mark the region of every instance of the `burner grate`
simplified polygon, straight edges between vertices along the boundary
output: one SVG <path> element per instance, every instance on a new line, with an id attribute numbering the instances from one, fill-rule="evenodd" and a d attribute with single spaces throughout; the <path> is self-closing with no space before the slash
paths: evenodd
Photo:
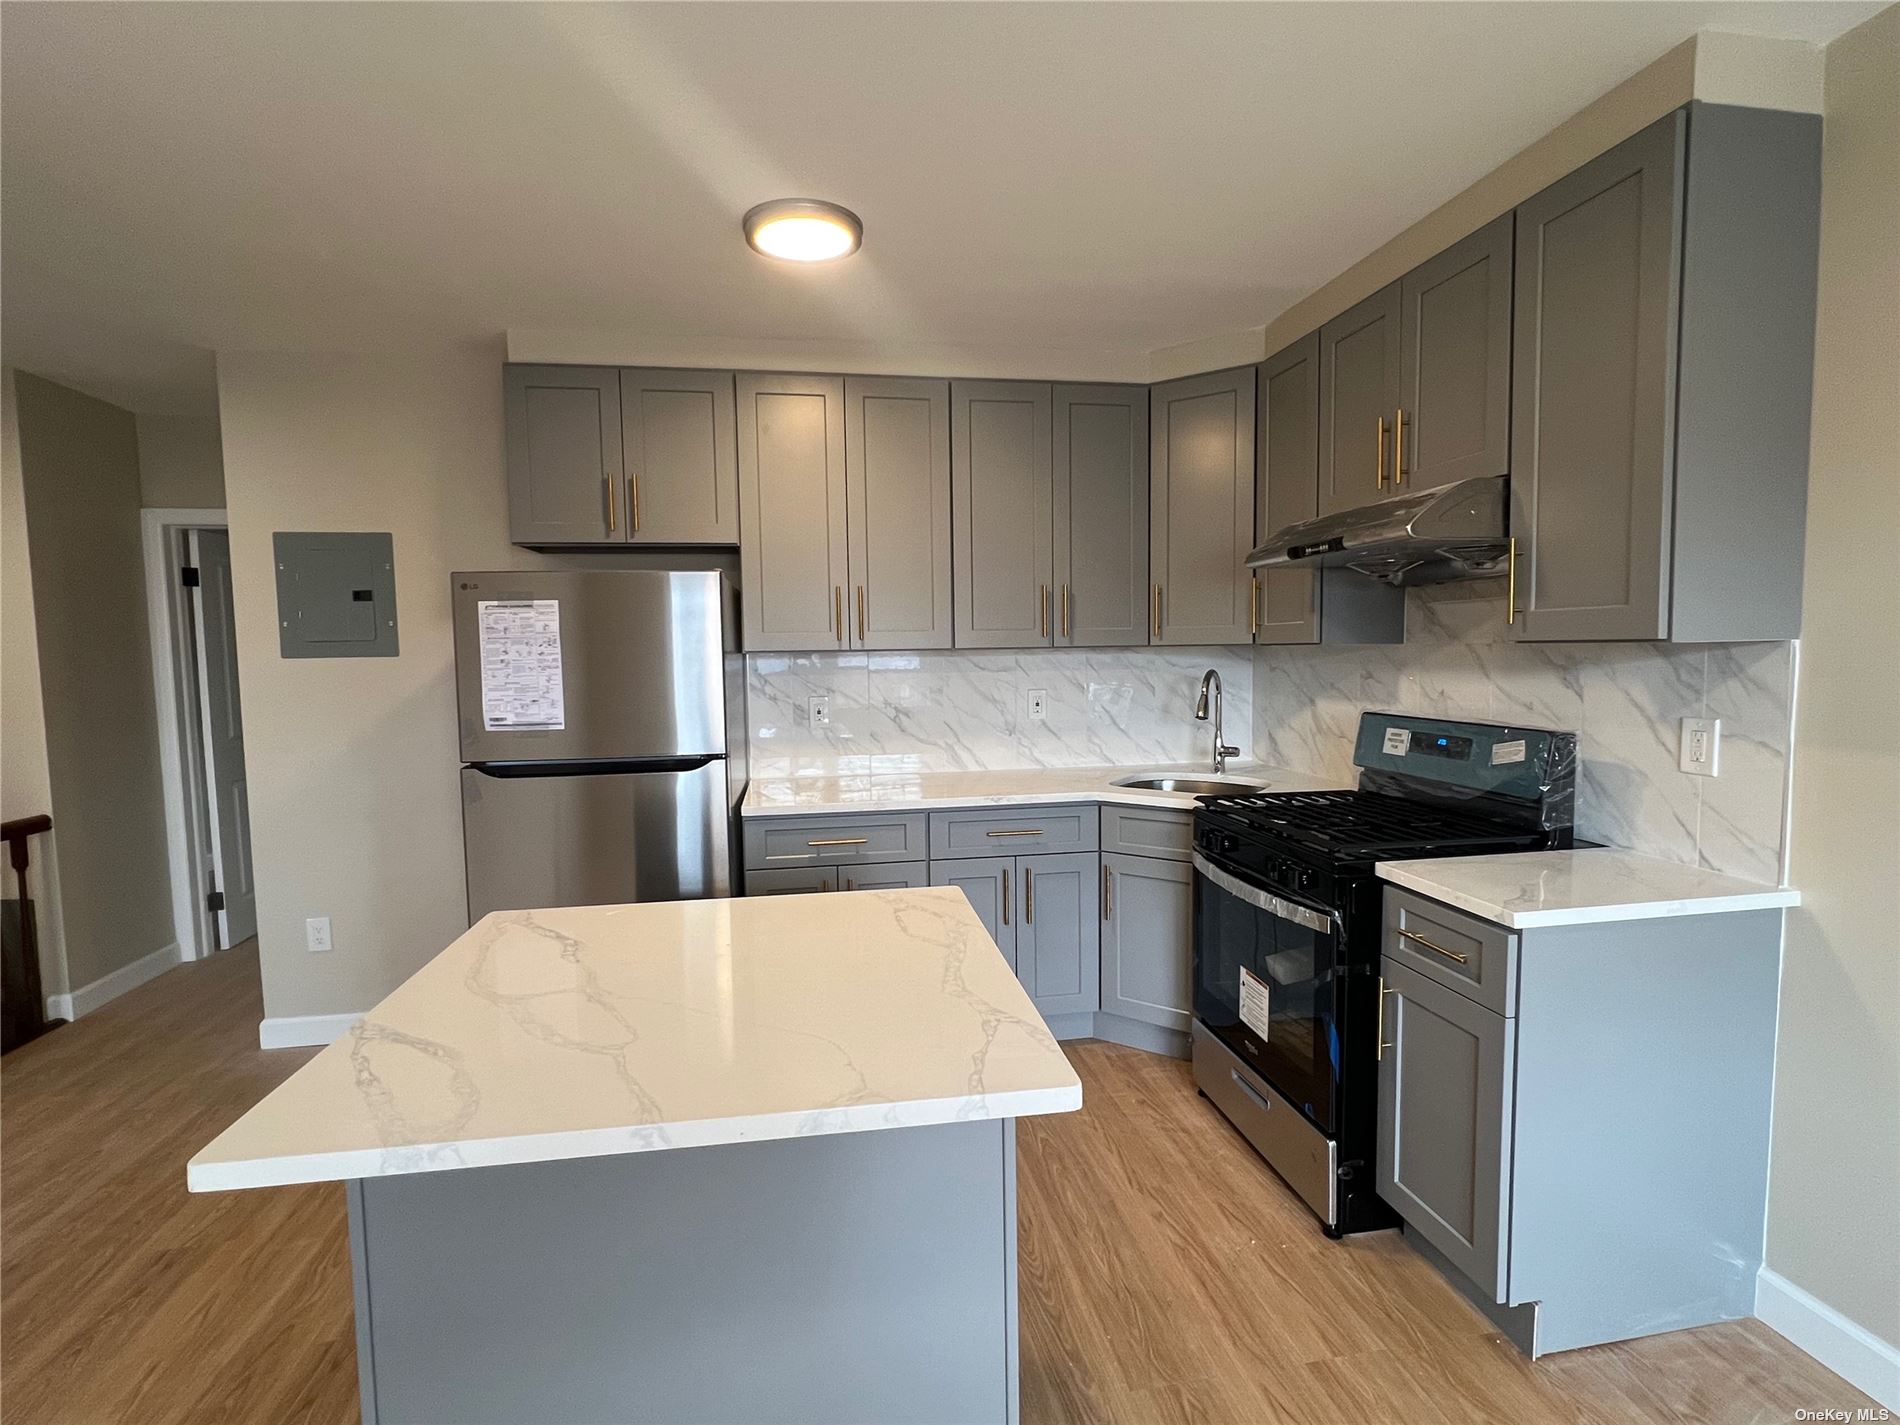
<path id="1" fill-rule="evenodd" d="M 1532 844 L 1536 838 L 1522 826 L 1499 818 L 1372 792 L 1346 790 L 1338 791 L 1240 794 L 1203 798 L 1200 805 L 1209 813 L 1233 818 L 1250 831 L 1270 832 L 1314 847 L 1334 856 L 1391 857 L 1470 844 L 1504 842 Z"/>

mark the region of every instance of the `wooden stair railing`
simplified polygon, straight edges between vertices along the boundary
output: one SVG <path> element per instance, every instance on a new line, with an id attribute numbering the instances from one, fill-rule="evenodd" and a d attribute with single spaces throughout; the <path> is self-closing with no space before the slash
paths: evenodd
<path id="1" fill-rule="evenodd" d="M 30 859 L 30 838 L 52 830 L 52 819 L 42 814 L 0 822 L 0 839 L 4 839 L 17 886 L 19 931 L 18 937 L 7 937 L 4 954 L 4 985 L 0 987 L 0 1054 L 39 1037 L 66 1020 L 47 1020 L 40 968 L 36 917 L 27 876 Z"/>

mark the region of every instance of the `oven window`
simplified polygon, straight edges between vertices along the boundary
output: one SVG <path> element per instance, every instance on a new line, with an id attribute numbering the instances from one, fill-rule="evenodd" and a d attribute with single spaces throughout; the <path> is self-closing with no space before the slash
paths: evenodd
<path id="1" fill-rule="evenodd" d="M 1330 931 L 1316 931 L 1252 906 L 1197 874 L 1194 932 L 1196 1016 L 1291 1102 L 1299 1106 L 1323 1131 L 1334 1132 L 1339 1059 L 1336 936 Z M 1242 1014 L 1242 969 L 1259 981 L 1248 996 L 1249 1013 Z M 1266 1032 L 1260 1030 L 1262 989 L 1266 1003 Z"/>

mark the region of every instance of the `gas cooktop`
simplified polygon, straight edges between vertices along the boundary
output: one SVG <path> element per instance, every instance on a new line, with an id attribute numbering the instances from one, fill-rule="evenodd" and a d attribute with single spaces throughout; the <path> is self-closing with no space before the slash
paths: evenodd
<path id="1" fill-rule="evenodd" d="M 1401 859 L 1486 850 L 1538 849 L 1549 844 L 1548 836 L 1500 816 L 1440 806 L 1407 797 L 1361 790 L 1224 795 L 1201 799 L 1202 826 L 1221 826 L 1242 835 L 1275 837 L 1335 861 Z"/>

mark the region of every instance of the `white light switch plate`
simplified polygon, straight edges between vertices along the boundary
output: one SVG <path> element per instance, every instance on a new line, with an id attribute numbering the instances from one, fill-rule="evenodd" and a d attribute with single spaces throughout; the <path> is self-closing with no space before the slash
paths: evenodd
<path id="1" fill-rule="evenodd" d="M 306 938 L 308 951 L 315 953 L 328 952 L 333 948 L 331 922 L 329 916 L 306 918 Z"/>
<path id="2" fill-rule="evenodd" d="M 808 698 L 808 715 L 809 725 L 815 729 L 830 726 L 829 701 L 828 695 L 813 695 Z"/>
<path id="3" fill-rule="evenodd" d="M 1028 716 L 1030 720 L 1039 722 L 1046 720 L 1046 690 L 1038 689 L 1030 689 L 1027 695 Z"/>
<path id="4" fill-rule="evenodd" d="M 1688 774 L 1712 777 L 1718 775 L 1721 724 L 1719 719 L 1682 718 L 1679 751 L 1679 769 Z"/>

